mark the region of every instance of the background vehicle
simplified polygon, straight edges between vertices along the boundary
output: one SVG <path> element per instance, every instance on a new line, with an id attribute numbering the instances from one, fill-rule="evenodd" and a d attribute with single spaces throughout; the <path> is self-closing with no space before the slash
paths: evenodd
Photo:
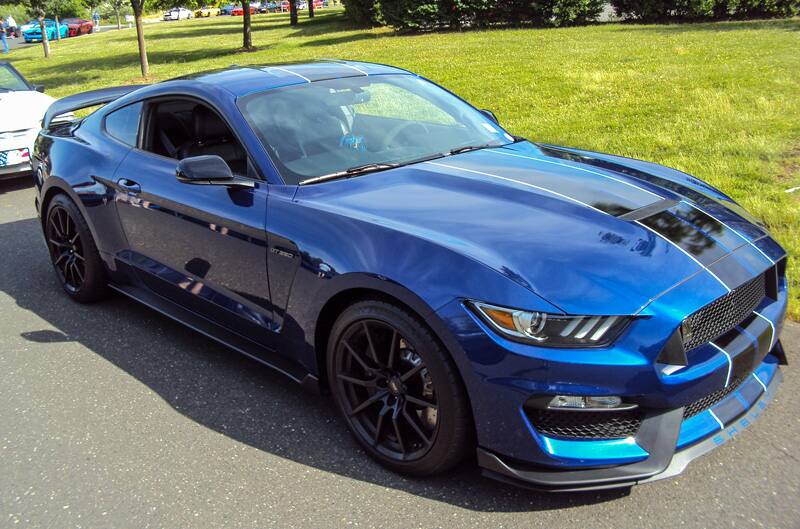
<path id="1" fill-rule="evenodd" d="M 722 192 L 682 172 L 631 158 L 530 142 L 505 132 L 491 112 L 478 110 L 446 90 L 405 70 L 369 63 L 331 60 L 313 63 L 231 68 L 143 87 L 120 87 L 67 97 L 49 109 L 35 150 L 37 204 L 56 276 L 69 297 L 84 302 L 100 299 L 108 286 L 276 368 L 306 386 L 329 392 L 354 436 L 366 452 L 388 468 L 413 476 L 444 472 L 475 450 L 482 469 L 493 477 L 530 486 L 564 490 L 621 487 L 672 476 L 752 422 L 775 393 L 786 357 L 779 339 L 787 306 L 786 252 L 757 221 Z M 77 124 L 50 125 L 55 116 L 101 102 L 110 102 Z"/>
<path id="2" fill-rule="evenodd" d="M 216 16 L 220 15 L 220 8 L 208 5 L 207 5 L 197 10 L 194 14 L 196 18 L 205 17 Z"/>
<path id="3" fill-rule="evenodd" d="M 192 19 L 193 15 L 192 11 L 182 7 L 174 8 L 169 10 L 164 13 L 163 18 L 164 21 L 173 21 L 177 20 Z"/>
<path id="4" fill-rule="evenodd" d="M 223 6 L 220 10 L 220 15 L 231 15 L 233 10 L 237 7 L 233 4 L 228 4 L 230 5 Z"/>
<path id="5" fill-rule="evenodd" d="M 243 9 L 241 5 L 238 5 L 233 8 L 231 12 L 232 17 L 233 16 L 243 16 Z M 249 7 L 249 11 L 251 15 L 256 13 L 256 9 L 251 4 Z"/>
<path id="6" fill-rule="evenodd" d="M 66 38 L 68 35 L 68 29 L 67 25 L 63 24 L 56 25 L 55 21 L 51 19 L 45 19 L 44 22 L 48 40 L 55 40 L 58 32 L 61 38 Z M 26 43 L 37 42 L 42 40 L 41 27 L 37 21 L 36 24 L 23 32 L 23 37 Z"/>
<path id="7" fill-rule="evenodd" d="M 3 117 L 0 121 L 0 179 L 31 174 L 31 159 L 34 143 L 40 129 L 42 120 L 47 109 L 55 99 L 43 93 L 44 88 L 40 85 L 32 85 L 8 61 L 0 61 L 0 109 Z"/>
<path id="8" fill-rule="evenodd" d="M 94 25 L 92 21 L 78 18 L 68 18 L 61 20 L 61 23 L 68 27 L 68 36 L 71 37 L 94 33 Z"/>
<path id="9" fill-rule="evenodd" d="M 38 25 L 38 21 L 34 19 L 29 21 L 25 24 L 19 26 L 18 30 L 21 34 L 28 30 L 35 28 L 33 27 L 37 25 Z"/>
<path id="10" fill-rule="evenodd" d="M 260 14 L 263 13 L 276 12 L 280 10 L 280 5 L 278 2 L 270 1 L 268 2 L 262 2 L 258 10 Z"/>

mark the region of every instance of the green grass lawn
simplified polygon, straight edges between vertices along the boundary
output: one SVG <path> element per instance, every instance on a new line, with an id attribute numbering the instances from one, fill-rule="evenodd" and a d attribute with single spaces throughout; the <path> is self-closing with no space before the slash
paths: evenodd
<path id="1" fill-rule="evenodd" d="M 241 54 L 241 18 L 224 17 L 147 25 L 146 32 L 153 80 L 161 80 L 201 70 L 228 66 L 335 57 L 388 63 L 416 71 L 465 97 L 477 107 L 492 109 L 511 132 L 534 140 L 620 154 L 655 161 L 693 174 L 724 190 L 763 220 L 792 255 L 800 253 L 800 191 L 788 195 L 784 190 L 800 185 L 800 19 L 789 20 L 661 26 L 614 25 L 546 30 L 523 29 L 399 36 L 386 29 L 356 30 L 348 27 L 339 11 L 329 10 L 310 20 L 303 16 L 299 27 L 289 27 L 287 15 L 256 15 L 253 20 L 255 52 Z M 16 66 L 34 82 L 45 84 L 52 95 L 62 96 L 87 89 L 141 81 L 134 30 L 124 30 L 53 43 L 53 57 L 43 60 L 40 46 L 16 51 L 10 56 Z M 789 263 L 793 290 L 792 317 L 800 320 L 800 268 L 795 259 Z"/>

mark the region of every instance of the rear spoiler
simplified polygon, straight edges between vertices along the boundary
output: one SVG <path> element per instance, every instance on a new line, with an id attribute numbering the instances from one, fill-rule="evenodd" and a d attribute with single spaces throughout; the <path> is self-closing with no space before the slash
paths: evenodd
<path id="1" fill-rule="evenodd" d="M 44 116 L 42 123 L 42 128 L 47 130 L 56 117 L 85 108 L 106 104 L 145 86 L 146 85 L 128 85 L 94 90 L 71 95 L 58 100 L 51 104 Z"/>

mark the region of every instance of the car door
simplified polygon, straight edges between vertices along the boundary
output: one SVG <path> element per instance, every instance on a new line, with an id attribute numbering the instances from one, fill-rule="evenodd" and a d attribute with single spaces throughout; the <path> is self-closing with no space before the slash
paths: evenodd
<path id="1" fill-rule="evenodd" d="M 145 102 L 139 146 L 130 151 L 115 173 L 117 212 L 129 246 L 124 258 L 134 269 L 144 287 L 240 335 L 272 349 L 274 332 L 267 271 L 267 240 L 265 228 L 268 186 L 253 174 L 253 188 L 236 188 L 219 185 L 196 185 L 179 182 L 175 177 L 179 155 L 163 150 L 163 129 L 167 129 L 177 142 L 180 137 L 167 124 L 171 111 L 189 107 L 193 104 L 203 106 L 207 115 L 220 116 L 199 100 L 165 100 Z"/>

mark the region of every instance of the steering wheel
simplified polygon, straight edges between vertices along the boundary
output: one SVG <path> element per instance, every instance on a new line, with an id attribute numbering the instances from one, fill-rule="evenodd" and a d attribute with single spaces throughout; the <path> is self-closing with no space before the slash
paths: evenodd
<path id="1" fill-rule="evenodd" d="M 412 121 L 403 121 L 392 128 L 387 134 L 383 142 L 385 147 L 390 147 L 396 144 L 396 141 L 402 134 L 415 127 L 422 129 L 422 133 L 426 135 L 429 133 L 429 129 L 423 123 Z"/>

